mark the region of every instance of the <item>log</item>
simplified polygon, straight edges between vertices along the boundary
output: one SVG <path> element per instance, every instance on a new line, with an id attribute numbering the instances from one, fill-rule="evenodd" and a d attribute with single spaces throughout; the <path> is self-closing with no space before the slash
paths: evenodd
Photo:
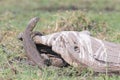
<path id="1" fill-rule="evenodd" d="M 97 72 L 119 72 L 120 70 L 120 44 L 116 44 L 111 42 L 101 40 L 91 36 L 90 35 L 89 33 L 85 31 L 81 32 L 73 31 L 63 31 L 61 32 L 54 33 L 47 35 L 41 36 L 37 35 L 33 37 L 35 44 L 40 44 L 45 45 L 51 47 L 52 51 L 53 51 L 57 54 L 61 56 L 67 63 L 75 67 L 90 68 L 94 71 Z"/>
<path id="2" fill-rule="evenodd" d="M 69 65 L 80 68 L 90 68 L 94 70 L 92 71 L 99 72 L 119 72 L 120 70 L 120 44 L 116 44 L 111 42 L 101 40 L 91 36 L 89 32 L 87 31 L 78 32 L 76 31 L 65 31 L 54 33 L 47 35 L 42 35 L 34 34 L 33 30 L 35 26 L 38 21 L 38 18 L 32 18 L 27 27 L 23 33 L 21 35 L 20 33 L 19 40 L 20 38 L 23 42 L 24 48 L 28 57 L 40 67 L 38 68 L 43 68 L 47 65 L 51 65 L 60 67 L 61 65 L 64 66 Z M 45 64 L 46 60 L 50 61 L 50 64 L 46 63 Z"/>

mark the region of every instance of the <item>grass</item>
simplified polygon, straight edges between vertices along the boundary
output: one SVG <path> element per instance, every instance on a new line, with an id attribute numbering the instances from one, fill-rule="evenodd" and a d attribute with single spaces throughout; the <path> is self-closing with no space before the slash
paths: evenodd
<path id="1" fill-rule="evenodd" d="M 120 22 L 119 24 L 120 18 L 120 1 L 118 0 L 66 0 L 0 0 L 0 5 L 3 7 L 0 7 L 0 80 L 119 80 L 120 76 L 118 75 L 109 76 L 105 74 L 103 74 L 93 75 L 93 72 L 88 70 L 88 71 L 85 70 L 81 72 L 79 76 L 76 76 L 76 71 L 75 69 L 70 67 L 70 68 L 57 69 L 49 68 L 44 69 L 41 74 L 41 70 L 39 70 L 37 66 L 31 66 L 27 64 L 25 60 L 26 58 L 25 53 L 23 49 L 22 44 L 21 42 L 17 40 L 17 35 L 24 30 L 27 24 L 30 19 L 37 16 L 41 18 L 35 30 L 47 33 L 53 32 L 56 25 L 57 23 L 60 27 L 58 28 L 66 26 L 75 27 L 78 31 L 82 29 L 79 25 L 83 25 L 84 27 L 88 27 L 88 25 L 90 25 L 95 28 L 91 29 L 90 30 L 93 35 L 94 36 L 98 38 L 110 41 L 117 43 L 120 43 L 120 31 L 119 33 L 120 27 Z M 95 23 L 95 25 L 92 24 Z"/>

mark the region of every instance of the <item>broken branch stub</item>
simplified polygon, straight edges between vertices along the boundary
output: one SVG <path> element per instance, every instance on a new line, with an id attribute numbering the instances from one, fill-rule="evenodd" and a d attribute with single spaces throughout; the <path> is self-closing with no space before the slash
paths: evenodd
<path id="1" fill-rule="evenodd" d="M 37 35 L 33 38 L 35 43 L 37 44 L 41 44 L 52 47 L 52 50 L 58 54 L 69 64 L 75 67 L 80 67 L 82 66 L 86 68 L 91 68 L 96 72 L 116 72 L 120 71 L 120 44 L 116 44 L 111 42 L 103 41 L 96 38 L 92 37 L 89 35 L 83 32 L 69 31 L 62 31 L 64 32 L 60 32 L 47 35 L 43 36 L 37 36 Z"/>
<path id="2" fill-rule="evenodd" d="M 19 37 L 23 39 L 24 48 L 28 57 L 33 61 L 41 68 L 43 68 L 45 65 L 45 63 L 44 63 L 46 59 L 50 59 L 50 55 L 49 57 L 48 54 L 52 55 L 54 59 L 54 56 L 60 63 L 60 65 L 64 64 L 64 62 L 75 67 L 79 67 L 88 68 L 88 67 L 92 69 L 96 72 L 119 72 L 120 70 L 120 44 L 116 44 L 111 42 L 103 41 L 99 39 L 95 38 L 91 36 L 90 37 L 90 33 L 85 31 L 81 32 L 73 31 L 65 31 L 54 33 L 47 35 L 42 36 L 40 35 L 36 35 L 32 36 L 32 31 L 39 19 L 37 18 L 32 18 L 27 27 L 23 33 L 23 34 Z M 42 56 L 43 55 L 39 52 L 38 51 L 38 44 L 48 47 L 50 47 L 51 51 L 55 52 L 53 53 L 55 54 L 51 53 L 45 54 L 45 57 L 47 54 L 47 58 L 46 58 Z M 57 54 L 57 58 L 56 56 Z M 59 58 L 58 56 L 59 54 Z M 54 61 L 53 59 L 53 63 Z"/>
<path id="3" fill-rule="evenodd" d="M 36 24 L 39 20 L 39 18 L 35 18 L 31 19 L 31 20 L 28 25 L 27 27 L 23 33 L 22 37 L 24 46 L 24 48 L 29 59 L 30 59 L 34 62 L 40 67 L 38 68 L 41 68 L 45 66 L 44 61 L 44 59 L 40 56 L 36 46 L 33 41 L 31 37 L 31 35 L 32 31 Z"/>

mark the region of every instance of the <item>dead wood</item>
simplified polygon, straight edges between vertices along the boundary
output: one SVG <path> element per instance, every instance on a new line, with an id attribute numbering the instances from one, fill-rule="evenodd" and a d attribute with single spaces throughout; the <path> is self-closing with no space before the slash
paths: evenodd
<path id="1" fill-rule="evenodd" d="M 44 35 L 39 32 L 35 32 L 37 31 L 32 32 L 33 30 L 33 29 L 38 21 L 38 18 L 33 18 L 29 23 L 25 31 L 24 32 L 19 34 L 18 37 L 19 40 L 23 41 L 23 45 L 26 52 L 27 56 L 31 61 L 28 61 L 31 62 L 29 63 L 30 65 L 32 61 L 40 67 L 38 68 L 42 68 L 44 66 L 49 66 L 64 67 L 69 65 L 62 59 L 60 55 L 58 55 L 54 52 L 52 51 L 51 47 L 46 46 L 42 45 L 35 44 L 32 39 L 33 37 L 37 35 L 41 36 Z M 32 64 L 33 66 L 33 63 Z"/>
<path id="2" fill-rule="evenodd" d="M 38 20 L 38 18 L 33 18 L 29 23 L 26 29 L 23 33 L 19 38 L 19 39 L 23 40 L 24 48 L 28 57 L 33 61 L 41 68 L 45 66 L 46 65 L 51 65 L 60 67 L 63 66 L 71 65 L 75 67 L 82 68 L 90 68 L 94 70 L 96 72 L 119 72 L 120 70 L 120 44 L 116 44 L 111 42 L 103 41 L 99 39 L 92 37 L 89 32 L 83 31 L 84 32 L 68 31 L 64 31 L 51 34 L 47 35 L 42 35 L 37 33 L 37 34 L 33 32 L 32 31 L 36 24 Z"/>
<path id="3" fill-rule="evenodd" d="M 47 46 L 52 47 L 51 49 L 58 54 L 69 64 L 75 67 L 79 67 L 88 68 L 88 67 L 92 69 L 96 72 L 119 72 L 120 70 L 120 44 L 116 44 L 111 42 L 103 41 L 93 37 L 83 32 L 69 31 L 64 31 L 62 32 L 54 33 L 49 35 L 41 36 L 35 36 L 34 38 L 34 42 L 37 44 L 42 44 Z"/>
<path id="4" fill-rule="evenodd" d="M 37 49 L 42 56 L 47 56 L 48 58 L 46 62 L 44 63 L 48 66 L 52 66 L 59 67 L 66 67 L 70 65 L 68 64 L 63 60 L 65 59 L 61 59 L 63 58 L 58 54 L 53 51 L 52 51 L 51 47 L 40 44 L 36 44 L 37 48 Z M 49 61 L 48 62 L 48 60 L 49 60 Z"/>
<path id="5" fill-rule="evenodd" d="M 26 51 L 26 53 L 29 58 L 30 59 L 34 62 L 40 67 L 38 68 L 41 68 L 45 66 L 44 61 L 44 60 L 39 54 L 39 53 L 36 48 L 37 48 L 32 39 L 31 36 L 32 31 L 39 19 L 40 18 L 35 18 L 31 19 L 31 20 L 28 25 L 24 32 L 23 33 L 22 37 L 25 51 Z"/>

